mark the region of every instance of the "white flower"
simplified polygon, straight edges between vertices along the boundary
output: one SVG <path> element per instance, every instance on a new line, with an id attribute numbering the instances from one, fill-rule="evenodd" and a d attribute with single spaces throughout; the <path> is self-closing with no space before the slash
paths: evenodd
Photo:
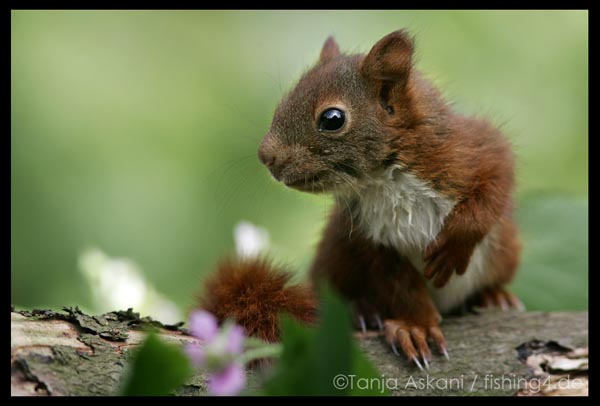
<path id="1" fill-rule="evenodd" d="M 143 273 L 132 260 L 121 258 L 111 258 L 96 247 L 85 251 L 79 257 L 79 268 L 86 279 L 91 290 L 96 311 L 103 312 L 132 308 L 143 316 L 148 315 L 157 320 L 167 324 L 177 323 L 183 319 L 180 311 L 176 305 L 167 299 L 150 284 L 144 277 Z"/>
<path id="2" fill-rule="evenodd" d="M 234 238 L 238 257 L 252 258 L 257 256 L 269 246 L 269 233 L 263 228 L 246 221 L 241 221 L 234 228 Z"/>

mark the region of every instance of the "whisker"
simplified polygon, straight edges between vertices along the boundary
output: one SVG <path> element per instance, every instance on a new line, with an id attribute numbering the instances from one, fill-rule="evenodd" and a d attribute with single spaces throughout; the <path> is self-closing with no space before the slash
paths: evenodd
<path id="1" fill-rule="evenodd" d="M 215 193 L 220 193 L 219 189 L 224 183 L 225 177 L 233 170 L 241 165 L 249 163 L 246 161 L 256 155 L 252 154 L 250 155 L 244 156 L 236 158 L 230 161 L 228 161 L 218 166 L 207 174 L 206 177 L 207 179 L 213 176 L 216 171 L 220 171 L 217 178 L 216 184 L 216 188 Z"/>
<path id="2" fill-rule="evenodd" d="M 252 178 L 256 173 L 257 168 L 253 168 L 255 169 L 250 171 L 245 171 L 237 176 L 237 181 L 234 183 L 229 182 L 223 183 L 231 189 L 223 191 L 221 188 L 222 184 L 220 181 L 217 185 L 215 192 L 216 197 L 220 200 L 220 203 L 217 212 L 217 216 L 220 216 L 223 212 L 230 204 L 234 199 L 237 193 L 239 193 L 243 185 L 247 185 L 249 184 L 248 180 Z M 220 199 L 221 194 L 225 194 L 224 199 Z"/>
<path id="3" fill-rule="evenodd" d="M 260 221 L 260 225 L 262 225 L 264 217 L 264 204 L 267 190 L 268 186 L 268 183 L 264 181 L 261 182 L 260 191 L 260 200 L 258 209 L 257 216 Z"/>
<path id="4" fill-rule="evenodd" d="M 350 219 L 350 231 L 348 235 L 348 238 L 351 238 L 354 226 L 354 215 L 352 210 L 345 196 L 341 196 L 341 198 L 343 201 L 348 211 L 348 212 Z"/>
<path id="5" fill-rule="evenodd" d="M 350 219 L 350 231 L 348 237 L 350 238 L 352 234 L 354 227 L 354 214 L 352 209 L 344 192 L 339 194 L 338 187 L 334 182 L 334 188 L 336 192 L 336 197 L 343 202 L 348 212 Z M 358 194 L 358 191 L 354 187 L 349 179 L 346 178 L 343 174 L 333 171 L 329 172 L 339 179 L 344 183 L 347 184 Z"/>
<path id="6" fill-rule="evenodd" d="M 333 173 L 346 184 L 349 186 L 359 199 L 362 197 L 360 192 L 357 188 L 354 182 L 355 179 L 344 173 L 335 172 L 331 172 Z"/>
<path id="7" fill-rule="evenodd" d="M 217 197 L 218 201 L 219 199 L 219 204 L 216 215 L 218 218 L 222 215 L 226 208 L 228 208 L 230 204 L 234 199 L 241 185 L 246 182 L 249 178 L 248 174 L 242 175 L 232 188 L 228 190 L 223 198 Z M 221 194 L 221 192 L 218 193 Z"/>

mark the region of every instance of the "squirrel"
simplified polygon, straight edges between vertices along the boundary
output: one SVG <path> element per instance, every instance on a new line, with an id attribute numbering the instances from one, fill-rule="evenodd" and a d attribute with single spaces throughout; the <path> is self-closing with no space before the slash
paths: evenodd
<path id="1" fill-rule="evenodd" d="M 419 369 L 433 359 L 428 340 L 448 359 L 447 343 L 440 327 L 441 315 L 451 314 L 465 305 L 523 309 L 520 300 L 505 289 L 517 271 L 521 246 L 513 216 L 514 157 L 510 143 L 499 130 L 483 119 L 463 115 L 453 111 L 440 92 L 413 66 L 414 38 L 403 29 L 381 38 L 367 54 L 343 54 L 332 36 L 325 41 L 316 65 L 306 72 L 276 108 L 271 126 L 259 146 L 258 157 L 278 182 L 299 191 L 332 194 L 335 202 L 310 270 L 311 281 L 325 280 L 353 306 L 358 327 L 380 329 L 393 352 L 399 355 L 399 348 Z M 304 323 L 314 322 L 318 306 L 313 291 L 301 285 L 287 286 L 291 274 L 272 266 L 266 259 L 225 261 L 207 281 L 199 304 L 222 319 L 233 317 L 252 334 L 270 341 L 279 339 L 277 313 L 285 311 Z"/>

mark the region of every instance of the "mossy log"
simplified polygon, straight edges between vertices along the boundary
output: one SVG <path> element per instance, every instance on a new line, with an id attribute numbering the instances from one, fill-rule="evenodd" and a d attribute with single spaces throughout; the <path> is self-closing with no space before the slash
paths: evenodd
<path id="1" fill-rule="evenodd" d="M 588 312 L 515 312 L 487 311 L 477 314 L 446 318 L 442 326 L 449 345 L 450 360 L 435 354 L 428 371 L 421 371 L 401 357 L 395 356 L 378 333 L 372 332 L 355 334 L 360 346 L 381 373 L 381 380 L 372 383 L 349 377 L 346 382 L 359 388 L 365 385 L 383 385 L 394 395 L 588 395 Z M 96 316 L 85 315 L 79 309 L 65 308 L 63 312 L 37 310 L 31 311 L 11 311 L 11 395 L 111 395 L 117 393 L 121 376 L 130 358 L 131 350 L 141 343 L 145 335 L 144 327 L 151 325 L 158 329 L 162 338 L 168 341 L 182 344 L 196 341 L 179 325 L 166 326 L 128 310 Z M 174 394 L 181 395 L 201 395 L 206 393 L 204 377 L 199 374 Z"/>

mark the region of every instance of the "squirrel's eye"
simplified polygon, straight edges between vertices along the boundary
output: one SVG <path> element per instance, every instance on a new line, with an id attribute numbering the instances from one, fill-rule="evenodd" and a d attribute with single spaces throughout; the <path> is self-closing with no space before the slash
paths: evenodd
<path id="1" fill-rule="evenodd" d="M 330 108 L 323 112 L 320 117 L 319 122 L 319 131 L 336 131 L 340 129 L 344 126 L 345 122 L 345 116 L 344 112 L 336 108 Z"/>

